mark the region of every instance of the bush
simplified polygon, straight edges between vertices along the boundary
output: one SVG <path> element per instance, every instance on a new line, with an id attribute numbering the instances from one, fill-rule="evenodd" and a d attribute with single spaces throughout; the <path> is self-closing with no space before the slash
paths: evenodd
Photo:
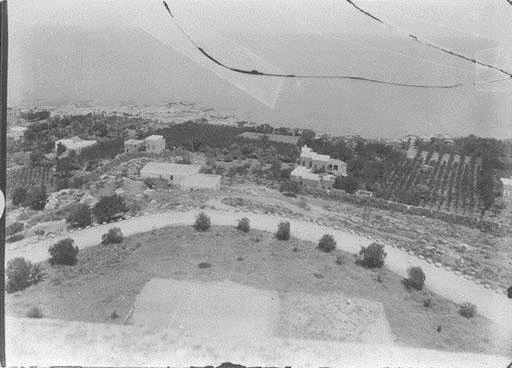
<path id="1" fill-rule="evenodd" d="M 344 257 L 341 255 L 337 255 L 335 263 L 338 265 L 343 265 L 345 261 L 344 262 Z"/>
<path id="2" fill-rule="evenodd" d="M 196 219 L 196 220 L 193 226 L 197 231 L 205 231 L 209 230 L 211 226 L 210 217 L 203 212 L 201 212 Z"/>
<path id="3" fill-rule="evenodd" d="M 284 240 L 282 241 L 289 240 L 290 238 L 290 223 L 286 221 L 287 222 L 283 222 L 279 223 L 277 233 L 276 231 L 276 235 L 275 235 L 278 240 Z"/>
<path id="4" fill-rule="evenodd" d="M 323 235 L 319 242 L 318 247 L 321 250 L 328 253 L 331 252 L 336 249 L 336 242 L 334 238 L 329 234 L 324 234 L 326 235 Z"/>
<path id="5" fill-rule="evenodd" d="M 101 197 L 100 199 L 93 208 L 93 212 L 98 222 L 100 223 L 113 221 L 116 217 L 120 216 L 122 213 L 127 212 L 128 209 L 122 197 L 115 194 L 114 195 Z"/>
<path id="6" fill-rule="evenodd" d="M 107 244 L 111 244 L 122 243 L 123 239 L 123 234 L 120 228 L 116 227 L 108 230 L 108 232 L 102 235 L 102 244 L 107 245 Z"/>
<path id="7" fill-rule="evenodd" d="M 370 268 L 379 268 L 383 266 L 385 257 L 388 255 L 384 250 L 384 246 L 380 244 L 376 243 L 372 243 L 367 247 L 362 247 L 360 253 L 359 252 L 360 257 L 359 264 L 365 267 Z"/>
<path id="8" fill-rule="evenodd" d="M 465 303 L 464 303 L 460 306 L 459 313 L 460 315 L 466 318 L 471 318 L 475 316 L 476 312 L 476 307 L 474 304 L 467 302 Z"/>
<path id="9" fill-rule="evenodd" d="M 39 319 L 43 317 L 43 314 L 40 308 L 38 307 L 33 307 L 29 309 L 26 314 L 26 317 L 30 318 L 34 318 Z"/>
<path id="10" fill-rule="evenodd" d="M 73 227 L 85 227 L 90 225 L 92 221 L 92 216 L 91 211 L 88 205 L 80 203 L 73 205 L 65 221 Z"/>
<path id="11" fill-rule="evenodd" d="M 12 202 L 14 206 L 24 205 L 26 201 L 28 192 L 26 188 L 22 187 L 16 187 L 13 191 L 12 198 Z"/>
<path id="12" fill-rule="evenodd" d="M 60 241 L 55 244 L 49 248 L 49 252 L 51 257 L 49 261 L 51 265 L 75 265 L 77 262 L 77 255 L 79 251 L 78 247 L 72 245 L 75 243 L 72 239 L 68 238 Z"/>
<path id="13" fill-rule="evenodd" d="M 24 224 L 20 222 L 15 222 L 10 225 L 6 227 L 6 236 L 8 237 L 13 235 L 23 230 L 24 228 Z"/>
<path id="14" fill-rule="evenodd" d="M 20 256 L 9 261 L 7 265 L 6 275 L 7 279 L 6 288 L 7 293 L 11 293 L 22 290 L 29 286 L 38 282 L 44 277 L 39 265 L 34 265 Z"/>
<path id="15" fill-rule="evenodd" d="M 420 267 L 413 267 L 408 269 L 408 278 L 404 280 L 405 285 L 409 288 L 413 288 L 417 290 L 422 290 L 423 288 L 426 277 L 423 271 Z"/>
<path id="16" fill-rule="evenodd" d="M 512 286 L 510 286 L 507 290 L 507 297 L 512 299 Z"/>
<path id="17" fill-rule="evenodd" d="M 11 243 L 19 241 L 25 238 L 24 234 L 16 234 L 6 239 L 6 243 Z"/>
<path id="18" fill-rule="evenodd" d="M 143 181 L 146 186 L 150 189 L 152 189 L 156 186 L 156 182 L 157 182 L 155 178 L 147 177 L 143 179 Z"/>
<path id="19" fill-rule="evenodd" d="M 250 221 L 248 218 L 244 217 L 238 221 L 237 229 L 247 233 L 250 231 Z"/>
<path id="20" fill-rule="evenodd" d="M 39 186 L 35 188 L 34 188 L 29 192 L 28 193 L 26 198 L 25 205 L 31 208 L 31 209 L 39 211 L 44 209 L 46 205 L 47 197 L 46 188 L 43 186 Z"/>
<path id="21" fill-rule="evenodd" d="M 299 192 L 300 188 L 300 186 L 298 182 L 292 180 L 289 180 L 282 182 L 280 185 L 279 191 L 282 192 L 289 192 L 297 194 Z"/>

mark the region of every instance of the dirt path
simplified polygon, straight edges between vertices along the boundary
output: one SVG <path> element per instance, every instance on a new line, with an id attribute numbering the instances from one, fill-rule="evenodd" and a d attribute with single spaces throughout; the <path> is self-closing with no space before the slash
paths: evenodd
<path id="1" fill-rule="evenodd" d="M 457 275 L 451 271 L 440 268 L 426 262 L 401 250 L 388 245 L 386 249 L 387 253 L 386 264 L 389 269 L 401 276 L 406 276 L 408 268 L 412 266 L 421 266 L 426 275 L 426 285 L 429 289 L 446 298 L 456 303 L 470 302 L 476 305 L 479 314 L 507 328 L 508 333 L 512 333 L 512 301 L 505 296 Z M 48 247 L 63 238 L 70 237 L 74 239 L 76 245 L 80 248 L 96 245 L 101 242 L 101 236 L 110 228 L 119 227 L 126 236 L 174 225 L 191 225 L 200 210 L 191 210 L 186 212 L 180 212 L 174 211 L 162 213 L 145 215 L 110 224 L 101 225 L 34 243 L 23 242 L 8 244 L 6 254 L 6 260 L 21 256 L 34 262 L 42 261 L 48 258 Z M 362 237 L 340 229 L 329 228 L 315 223 L 291 219 L 286 219 L 291 225 L 292 236 L 316 243 L 324 233 L 329 233 L 334 236 L 340 249 L 348 252 L 355 253 L 359 251 L 361 246 L 368 246 L 373 240 L 366 237 Z M 264 231 L 275 232 L 277 225 L 283 218 L 277 216 L 238 211 L 214 210 L 204 210 L 211 218 L 212 224 L 217 225 L 233 226 L 241 217 L 248 217 L 253 228 Z"/>

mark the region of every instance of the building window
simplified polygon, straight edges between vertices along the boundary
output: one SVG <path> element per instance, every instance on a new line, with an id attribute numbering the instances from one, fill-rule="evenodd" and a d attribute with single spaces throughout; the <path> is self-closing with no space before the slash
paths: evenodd
<path id="1" fill-rule="evenodd" d="M 338 165 L 334 165 L 334 170 L 337 171 L 338 171 Z"/>

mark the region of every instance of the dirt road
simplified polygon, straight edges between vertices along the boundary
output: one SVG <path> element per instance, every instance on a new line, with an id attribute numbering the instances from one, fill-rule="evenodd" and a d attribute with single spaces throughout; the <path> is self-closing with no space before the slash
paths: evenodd
<path id="1" fill-rule="evenodd" d="M 426 285 L 429 289 L 446 298 L 456 303 L 470 302 L 476 305 L 479 314 L 507 328 L 508 333 L 512 333 L 512 300 L 505 296 L 447 270 L 428 263 L 401 250 L 388 245 L 386 249 L 387 255 L 386 264 L 389 269 L 401 276 L 406 276 L 408 268 L 412 266 L 421 266 L 426 275 Z M 168 226 L 185 225 L 191 225 L 200 210 L 191 210 L 186 212 L 173 211 L 155 214 L 150 214 L 132 218 L 115 223 L 97 226 L 87 229 L 70 233 L 35 243 L 23 242 L 8 244 L 6 252 L 6 260 L 21 256 L 35 262 L 42 261 L 48 258 L 48 247 L 60 239 L 70 237 L 74 239 L 76 245 L 80 248 L 96 245 L 101 242 L 101 236 L 110 228 L 119 227 L 125 236 L 141 233 Z M 316 243 L 323 234 L 329 233 L 335 237 L 339 249 L 353 253 L 359 252 L 361 246 L 366 246 L 374 240 L 341 230 L 329 228 L 315 223 L 291 219 L 286 219 L 291 225 L 292 236 Z M 275 232 L 277 225 L 283 218 L 271 215 L 237 211 L 215 210 L 204 210 L 211 218 L 212 224 L 234 226 L 239 218 L 246 217 L 250 219 L 252 228 L 264 231 Z"/>

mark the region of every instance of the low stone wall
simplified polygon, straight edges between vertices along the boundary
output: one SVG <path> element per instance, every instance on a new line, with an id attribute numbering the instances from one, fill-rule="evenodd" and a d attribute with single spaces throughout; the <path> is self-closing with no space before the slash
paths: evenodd
<path id="1" fill-rule="evenodd" d="M 412 206 L 396 202 L 386 200 L 381 198 L 358 196 L 354 194 L 350 194 L 340 190 L 333 189 L 329 191 L 317 188 L 311 188 L 303 187 L 303 192 L 317 197 L 328 198 L 353 203 L 357 205 L 366 205 L 380 209 L 399 212 L 401 213 L 427 217 L 472 228 L 476 228 L 493 234 L 499 236 L 512 233 L 512 228 L 495 222 L 487 221 L 481 222 L 479 218 L 471 216 L 466 216 L 422 207 Z"/>

